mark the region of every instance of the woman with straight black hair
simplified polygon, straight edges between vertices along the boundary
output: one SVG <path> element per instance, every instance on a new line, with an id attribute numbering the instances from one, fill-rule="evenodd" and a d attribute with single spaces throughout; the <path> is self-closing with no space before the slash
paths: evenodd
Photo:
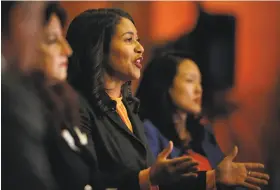
<path id="1" fill-rule="evenodd" d="M 207 174 L 205 179 L 197 178 L 179 182 L 172 184 L 168 189 L 187 189 L 191 190 L 220 188 L 224 187 L 229 188 L 237 186 L 241 186 L 253 189 L 257 189 L 262 185 L 266 184 L 269 177 L 267 174 L 255 171 L 256 169 L 265 167 L 261 164 L 257 163 L 237 163 L 233 161 L 237 154 L 237 146 L 229 155 L 224 156 L 216 141 L 213 130 L 205 118 L 201 116 L 202 108 L 202 92 L 203 94 L 201 75 L 200 71 L 191 54 L 191 53 L 176 51 L 168 49 L 162 49 L 152 58 L 144 72 L 143 77 L 138 89 L 137 96 L 141 101 L 140 113 L 141 117 L 144 121 L 145 132 L 151 149 L 156 157 L 171 139 L 174 143 L 174 147 L 169 158 L 175 158 L 183 155 L 187 155 L 192 157 L 199 162 L 198 166 L 199 172 L 203 172 Z M 203 185 L 198 188 L 197 183 Z"/>

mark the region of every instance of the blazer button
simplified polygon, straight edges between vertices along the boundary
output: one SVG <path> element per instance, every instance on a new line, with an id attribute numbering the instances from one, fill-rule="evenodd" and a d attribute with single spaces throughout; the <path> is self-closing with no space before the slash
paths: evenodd
<path id="1" fill-rule="evenodd" d="M 92 190 L 92 186 L 87 184 L 84 188 L 84 190 Z"/>

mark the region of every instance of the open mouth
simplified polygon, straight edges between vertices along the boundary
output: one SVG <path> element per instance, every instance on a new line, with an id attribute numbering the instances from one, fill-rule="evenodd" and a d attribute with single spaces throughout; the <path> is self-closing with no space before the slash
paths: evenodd
<path id="1" fill-rule="evenodd" d="M 66 60 L 62 62 L 58 65 L 61 67 L 68 67 L 68 61 Z"/>
<path id="2" fill-rule="evenodd" d="M 137 68 L 142 69 L 143 65 L 142 67 L 141 61 L 143 60 L 143 57 L 139 57 L 139 59 L 138 57 L 134 63 L 135 64 Z"/>

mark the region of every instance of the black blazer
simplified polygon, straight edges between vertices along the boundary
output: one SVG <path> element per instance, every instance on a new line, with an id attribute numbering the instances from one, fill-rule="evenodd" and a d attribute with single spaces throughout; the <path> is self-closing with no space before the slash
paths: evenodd
<path id="1" fill-rule="evenodd" d="M 116 111 L 116 102 L 110 99 L 110 97 L 105 93 L 101 96 L 110 109 L 102 115 L 96 109 L 93 103 L 80 96 L 80 106 L 81 126 L 84 132 L 86 132 L 89 137 L 92 141 L 89 143 L 90 149 L 96 153 L 98 162 L 98 169 L 103 173 L 98 176 L 103 175 L 103 183 L 108 187 L 122 189 L 140 189 L 139 184 L 138 175 L 141 170 L 146 169 L 151 166 L 154 160 L 153 154 L 149 149 L 142 122 L 138 116 L 138 110 L 137 112 L 138 103 L 132 98 L 124 98 L 123 102 L 126 108 L 133 127 L 133 133 L 131 133 Z"/>
<path id="2" fill-rule="evenodd" d="M 51 98 L 52 90 L 44 85 L 44 78 L 42 73 L 33 73 L 32 75 L 24 76 L 20 72 L 13 70 L 7 70 L 1 75 L 2 99 L 2 104 L 1 108 L 2 112 L 2 185 L 3 189 L 16 190 L 20 189 L 39 190 L 84 190 L 91 186 L 95 190 L 104 190 L 102 180 L 103 175 L 98 173 L 96 163 L 97 163 L 95 155 L 85 146 L 79 145 L 76 133 L 73 128 L 76 124 L 64 117 L 71 112 L 55 112 L 50 105 L 56 105 L 62 101 L 56 102 L 54 97 Z M 69 143 L 61 134 L 64 129 L 68 130 L 75 142 L 75 146 L 79 147 L 79 152 L 70 148 Z M 64 97 L 57 96 L 59 100 L 65 100 Z M 66 100 L 65 105 L 69 103 Z M 77 116 L 79 114 L 77 109 Z"/>
<path id="3" fill-rule="evenodd" d="M 65 81 L 52 86 L 49 86 L 43 74 L 39 72 L 34 72 L 32 75 L 36 88 L 36 92 L 42 101 L 44 107 L 44 111 L 43 113 L 46 126 L 47 124 L 45 135 L 45 145 L 47 152 L 47 158 L 49 159 L 52 175 L 56 182 L 58 190 L 82 190 L 86 187 L 92 186 L 93 189 L 97 189 L 93 185 L 97 183 L 95 180 L 94 174 L 96 170 L 96 157 L 79 140 L 79 134 L 75 132 L 74 127 L 77 127 L 79 123 L 79 111 L 78 100 L 74 91 Z M 71 142 L 74 142 L 74 147 Z M 64 135 L 66 131 L 67 135 Z"/>

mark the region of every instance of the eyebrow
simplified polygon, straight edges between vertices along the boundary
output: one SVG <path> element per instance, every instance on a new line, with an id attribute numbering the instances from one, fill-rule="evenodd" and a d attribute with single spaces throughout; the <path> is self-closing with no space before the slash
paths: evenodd
<path id="1" fill-rule="evenodd" d="M 190 72 L 183 72 L 182 75 L 186 77 L 190 77 L 194 78 L 192 77 L 196 78 L 201 79 L 201 76 L 198 75 L 194 73 Z"/>
<path id="2" fill-rule="evenodd" d="M 129 31 L 124 33 L 120 36 L 123 36 L 127 34 L 135 35 L 134 34 L 132 31 Z"/>

